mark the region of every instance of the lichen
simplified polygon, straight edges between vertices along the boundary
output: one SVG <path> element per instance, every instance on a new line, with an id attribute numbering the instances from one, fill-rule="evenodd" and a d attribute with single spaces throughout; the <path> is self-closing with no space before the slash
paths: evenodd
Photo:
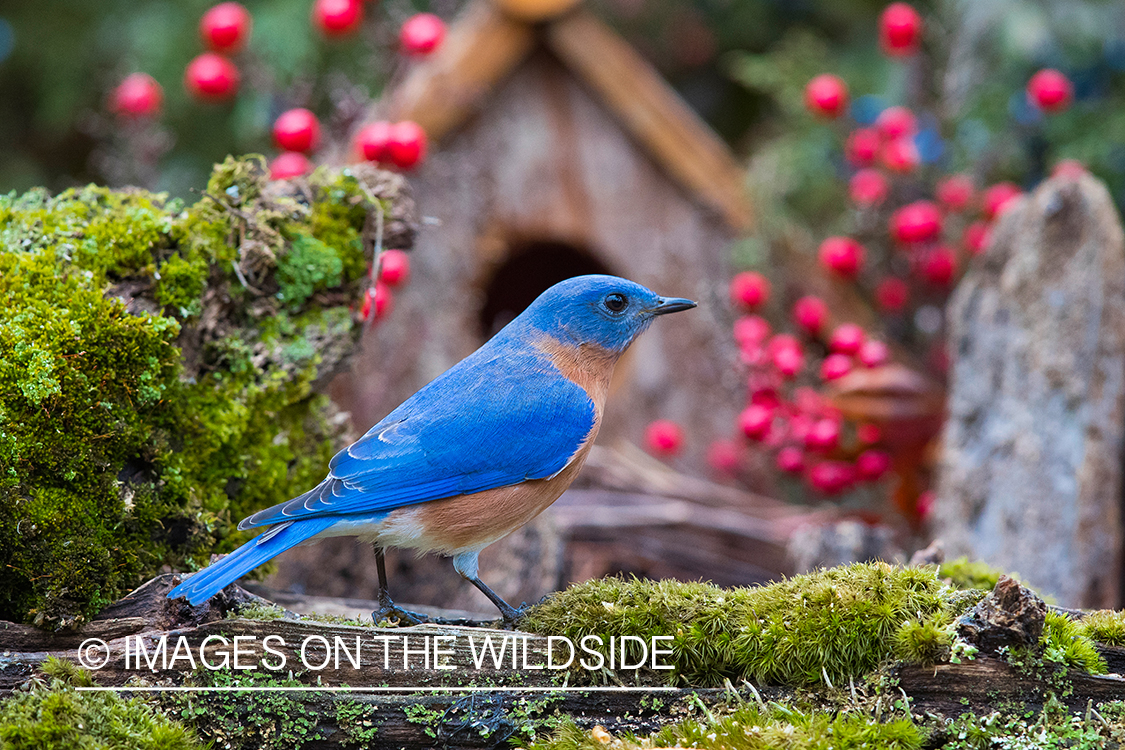
<path id="1" fill-rule="evenodd" d="M 0 376 L 0 618 L 54 627 L 74 626 L 166 564 L 189 569 L 249 538 L 231 527 L 248 513 L 298 494 L 320 480 L 340 434 L 330 419 L 330 403 L 317 391 L 347 360 L 361 329 L 353 311 L 366 284 L 368 209 L 390 210 L 390 198 L 377 193 L 381 173 L 320 169 L 306 181 L 269 182 L 262 158 L 229 159 L 217 167 L 201 199 L 191 205 L 140 190 L 72 189 L 52 197 L 42 190 L 0 196 Z"/>
<path id="2" fill-rule="evenodd" d="M 138 698 L 125 699 L 112 692 L 79 692 L 75 688 L 93 685 L 89 674 L 51 656 L 42 666 L 47 679 L 35 678 L 0 703 L 0 746 L 8 750 L 39 750 L 43 748 L 134 748 L 138 750 L 202 750 L 205 746 L 188 728 L 162 714 L 150 704 Z"/>
<path id="3" fill-rule="evenodd" d="M 576 643 L 586 636 L 671 636 L 668 680 L 693 685 L 719 685 L 726 679 L 795 685 L 838 684 L 866 673 L 903 650 L 903 643 L 914 641 L 918 658 L 929 655 L 942 644 L 925 645 L 929 633 L 899 634 L 920 618 L 934 629 L 947 628 L 960 611 L 954 603 L 961 600 L 937 578 L 936 567 L 905 568 L 879 563 L 865 563 L 814 572 L 764 586 L 725 590 L 708 584 L 611 578 L 582 583 L 551 596 L 531 610 L 520 627 L 545 635 L 564 635 Z M 626 656 L 632 664 L 638 660 L 637 644 L 626 643 Z"/>

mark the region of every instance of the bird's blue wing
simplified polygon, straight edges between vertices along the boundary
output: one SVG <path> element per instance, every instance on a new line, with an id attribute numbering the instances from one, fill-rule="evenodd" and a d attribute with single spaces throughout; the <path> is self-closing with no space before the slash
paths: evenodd
<path id="1" fill-rule="evenodd" d="M 596 421 L 595 406 L 584 389 L 564 377 L 541 352 L 522 345 L 493 341 L 419 391 L 357 441 L 331 459 L 329 475 L 321 484 L 297 498 L 259 512 L 239 523 L 240 529 L 314 517 L 375 513 L 434 499 L 478 492 L 527 480 L 551 477 L 563 469 L 588 437 Z"/>

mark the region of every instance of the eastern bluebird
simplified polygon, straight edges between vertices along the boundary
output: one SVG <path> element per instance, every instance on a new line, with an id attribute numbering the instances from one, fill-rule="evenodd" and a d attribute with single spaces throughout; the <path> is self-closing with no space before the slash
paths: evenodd
<path id="1" fill-rule="evenodd" d="M 612 276 L 590 275 L 572 278 L 552 286 L 482 347 L 418 391 L 330 462 L 328 475 L 318 486 L 291 500 L 256 513 L 240 522 L 238 529 L 271 526 L 267 531 L 180 584 L 167 595 L 200 603 L 252 569 L 293 546 L 332 536 L 356 536 L 374 544 L 380 585 L 380 609 L 372 614 L 376 622 L 390 615 L 416 623 L 421 617 L 395 606 L 388 595 L 383 551 L 387 546 L 452 555 L 454 568 L 498 606 L 506 624 L 521 615 L 478 578 L 478 553 L 529 521 L 562 495 L 582 467 L 598 431 L 614 365 L 631 343 L 660 315 L 694 308 L 696 303 L 682 298 L 665 298 L 636 283 Z"/>

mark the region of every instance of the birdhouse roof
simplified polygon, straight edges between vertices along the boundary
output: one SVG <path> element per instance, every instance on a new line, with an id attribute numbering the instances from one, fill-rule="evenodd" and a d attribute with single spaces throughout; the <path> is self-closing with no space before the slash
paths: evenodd
<path id="1" fill-rule="evenodd" d="M 537 48 L 543 45 L 604 104 L 626 130 L 674 180 L 723 217 L 729 227 L 742 232 L 751 226 L 751 211 L 744 189 L 744 171 L 727 146 L 683 101 L 667 83 L 625 40 L 573 0 L 474 0 L 451 26 L 444 43 L 430 58 L 415 67 L 390 98 L 390 117 L 416 121 L 432 140 L 440 140 L 484 106 L 487 95 Z"/>

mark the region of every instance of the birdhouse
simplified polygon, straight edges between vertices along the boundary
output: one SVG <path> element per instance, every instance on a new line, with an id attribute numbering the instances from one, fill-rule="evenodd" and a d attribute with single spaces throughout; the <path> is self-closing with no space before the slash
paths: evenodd
<path id="1" fill-rule="evenodd" d="M 620 364 L 599 441 L 639 440 L 652 419 L 667 418 L 683 424 L 687 436 L 686 463 L 699 465 L 709 440 L 730 434 L 743 395 L 728 334 L 731 313 L 726 302 L 729 244 L 751 225 L 741 168 L 725 145 L 635 50 L 574 0 L 473 0 L 451 27 L 442 48 L 416 66 L 379 106 L 379 119 L 416 121 L 427 133 L 431 150 L 425 162 L 408 176 L 424 222 L 412 256 L 412 282 L 396 296 L 394 313 L 373 327 L 355 375 L 334 389 L 360 427 L 374 423 L 419 387 L 474 350 L 551 285 L 570 276 L 599 272 L 627 277 L 664 295 L 696 298 L 700 308 L 654 325 Z"/>

